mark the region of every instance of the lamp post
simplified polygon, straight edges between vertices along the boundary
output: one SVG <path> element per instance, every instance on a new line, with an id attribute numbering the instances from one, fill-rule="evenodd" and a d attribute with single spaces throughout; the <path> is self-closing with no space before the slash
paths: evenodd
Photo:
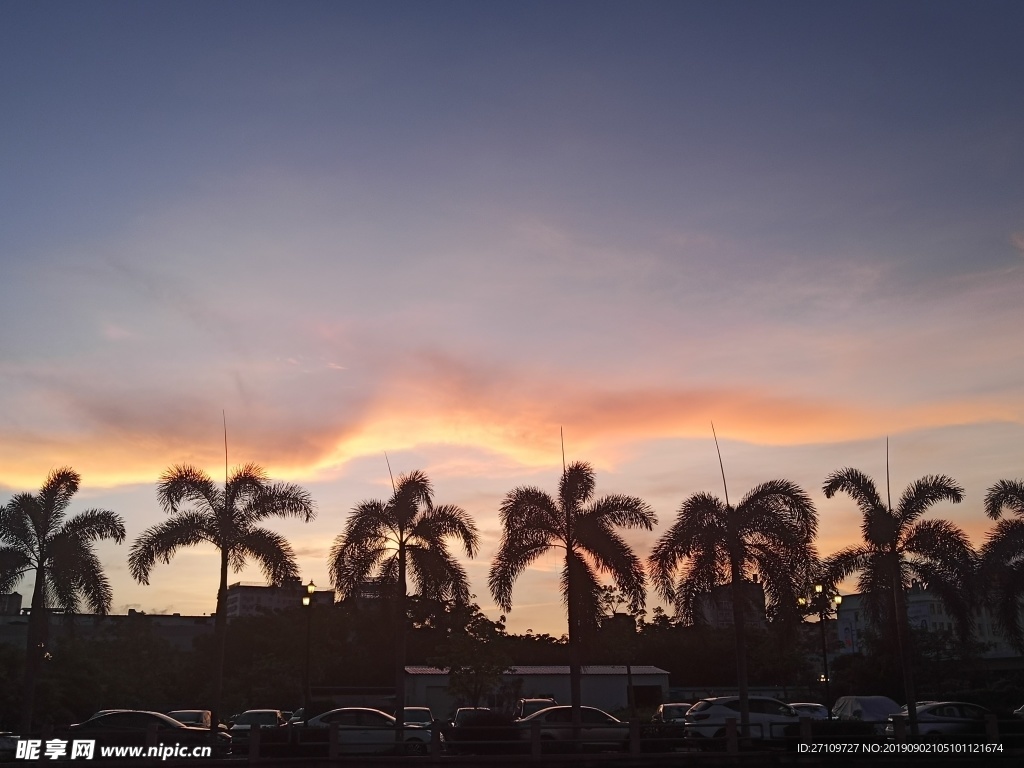
<path id="1" fill-rule="evenodd" d="M 303 690 L 303 721 L 308 720 L 310 716 L 310 670 L 311 636 L 312 599 L 315 592 L 315 585 L 312 579 L 306 587 L 306 593 L 302 597 L 302 604 L 306 609 L 306 635 L 304 681 Z"/>
<path id="2" fill-rule="evenodd" d="M 825 705 L 828 712 L 828 719 L 831 720 L 831 705 L 830 684 L 825 626 L 826 619 L 831 613 L 833 609 L 838 608 L 842 601 L 842 596 L 837 594 L 828 601 L 823 584 L 816 584 L 814 588 L 814 596 L 810 598 L 799 598 L 800 606 L 809 606 L 818 613 L 821 642 L 823 673 L 818 680 L 824 684 L 825 694 Z"/>

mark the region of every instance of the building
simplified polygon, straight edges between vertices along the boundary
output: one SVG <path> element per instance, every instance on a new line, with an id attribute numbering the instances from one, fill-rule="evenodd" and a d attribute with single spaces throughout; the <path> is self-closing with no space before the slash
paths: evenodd
<path id="1" fill-rule="evenodd" d="M 22 595 L 19 593 L 12 593 L 8 594 L 0 594 L 0 616 L 16 616 L 20 614 L 22 609 Z"/>
<path id="2" fill-rule="evenodd" d="M 294 609 L 302 606 L 302 598 L 307 595 L 307 586 L 296 580 L 277 586 L 237 582 L 228 586 L 226 602 L 226 616 L 232 617 L 255 616 Z M 332 606 L 335 598 L 334 590 L 316 590 L 312 597 L 314 604 Z"/>
<path id="3" fill-rule="evenodd" d="M 704 624 L 713 628 L 724 629 L 733 627 L 733 596 L 731 583 L 713 588 L 710 593 L 701 596 L 698 602 L 700 614 Z M 766 601 L 763 587 L 755 575 L 754 579 L 741 583 L 741 591 L 746 598 L 745 613 L 745 624 L 749 627 L 766 628 Z"/>
<path id="4" fill-rule="evenodd" d="M 626 666 L 604 665 L 583 666 L 581 685 L 582 704 L 613 712 L 626 709 L 628 705 L 627 680 L 631 677 L 637 706 L 652 706 L 667 700 L 669 676 L 667 671 L 650 665 L 633 665 L 628 672 Z M 503 676 L 502 688 L 506 694 L 513 692 L 514 697 L 534 698 L 553 697 L 562 705 L 570 702 L 569 666 L 564 665 L 546 666 L 517 666 Z M 448 675 L 442 668 L 423 666 L 406 666 L 406 705 L 411 706 L 428 706 L 436 716 L 440 717 L 452 712 L 460 704 L 447 693 Z M 502 706 L 496 699 L 489 703 L 493 706 Z"/>
<path id="5" fill-rule="evenodd" d="M 192 650 L 197 637 L 213 634 L 214 628 L 214 616 L 183 616 L 179 614 L 147 614 L 130 609 L 127 615 L 66 614 L 53 612 L 48 614 L 50 643 L 57 644 L 65 637 L 77 637 L 90 640 L 102 638 L 105 634 L 115 631 L 126 622 L 145 621 L 155 635 L 165 640 L 178 650 Z M 25 615 L 0 617 L 0 643 L 24 648 L 27 640 L 27 629 L 29 617 Z"/>
<path id="6" fill-rule="evenodd" d="M 938 594 L 929 590 L 926 585 L 914 581 L 906 594 L 908 623 L 913 628 L 931 632 L 954 631 L 954 621 Z M 868 625 L 864 604 L 864 598 L 861 594 L 845 595 L 837 610 L 836 625 L 842 653 L 862 653 L 863 634 Z M 999 630 L 992 613 L 987 607 L 979 606 L 974 609 L 974 626 L 971 637 L 984 648 L 979 655 L 984 659 L 1002 659 L 1020 656 Z"/>

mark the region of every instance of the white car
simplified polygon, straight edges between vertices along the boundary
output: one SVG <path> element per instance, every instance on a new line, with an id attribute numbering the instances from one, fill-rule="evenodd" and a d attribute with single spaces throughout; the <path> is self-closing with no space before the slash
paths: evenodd
<path id="1" fill-rule="evenodd" d="M 799 703 L 791 703 L 790 706 L 797 711 L 798 715 L 802 717 L 806 717 L 817 720 L 825 720 L 830 719 L 830 713 L 827 707 L 821 704 L 813 703 L 797 702 Z"/>
<path id="2" fill-rule="evenodd" d="M 694 704 L 686 714 L 686 736 L 690 738 L 723 738 L 726 734 L 726 720 L 735 719 L 739 728 L 740 714 L 739 696 L 727 696 L 703 699 Z M 748 700 L 749 706 L 750 737 L 757 739 L 783 738 L 785 727 L 799 723 L 799 715 L 790 705 L 769 697 L 750 696 Z"/>
<path id="3" fill-rule="evenodd" d="M 387 713 L 371 708 L 345 707 L 331 710 L 311 718 L 306 723 L 307 728 L 326 729 L 337 726 L 340 752 L 348 754 L 366 754 L 395 752 L 397 720 Z M 405 724 L 403 728 L 404 754 L 423 755 L 428 753 L 432 734 L 428 727 Z"/>
<path id="4" fill-rule="evenodd" d="M 596 708 L 582 706 L 581 713 L 580 746 L 585 750 L 604 750 L 608 749 L 623 750 L 628 749 L 629 725 Z M 547 707 L 514 723 L 521 729 L 523 739 L 532 739 L 533 724 L 538 722 L 543 746 L 549 750 L 560 742 L 562 746 L 567 746 L 573 741 L 572 714 L 572 707 L 568 705 Z"/>

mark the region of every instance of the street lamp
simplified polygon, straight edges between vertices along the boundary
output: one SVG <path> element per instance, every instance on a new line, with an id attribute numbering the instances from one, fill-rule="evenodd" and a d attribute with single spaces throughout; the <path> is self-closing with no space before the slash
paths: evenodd
<path id="1" fill-rule="evenodd" d="M 312 579 L 306 587 L 306 593 L 302 597 L 302 605 L 307 609 L 306 614 L 307 620 L 306 635 L 303 701 L 303 719 L 308 720 L 310 713 L 310 666 L 311 644 L 311 622 L 312 612 L 311 608 L 313 596 L 315 592 L 315 585 Z"/>
<path id="2" fill-rule="evenodd" d="M 801 606 L 809 606 L 818 612 L 821 642 L 823 669 L 823 673 L 818 680 L 824 684 L 825 690 L 825 704 L 828 711 L 828 719 L 831 720 L 831 702 L 825 622 L 828 615 L 842 603 L 842 595 L 835 594 L 829 602 L 825 593 L 824 585 L 818 584 L 814 586 L 814 596 L 809 599 L 801 597 L 799 601 Z"/>

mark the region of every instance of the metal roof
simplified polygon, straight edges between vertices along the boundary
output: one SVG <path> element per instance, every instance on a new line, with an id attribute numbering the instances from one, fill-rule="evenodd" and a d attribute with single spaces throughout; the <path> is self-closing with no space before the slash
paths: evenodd
<path id="1" fill-rule="evenodd" d="M 540 665 L 538 666 L 512 666 L 507 674 L 520 676 L 537 675 L 569 675 L 569 665 Z M 627 669 L 625 665 L 587 665 L 582 667 L 583 675 L 626 675 Z M 405 666 L 406 674 L 415 675 L 447 675 L 444 669 L 432 666 Z M 634 675 L 668 675 L 666 670 L 650 665 L 633 665 L 630 672 Z"/>

